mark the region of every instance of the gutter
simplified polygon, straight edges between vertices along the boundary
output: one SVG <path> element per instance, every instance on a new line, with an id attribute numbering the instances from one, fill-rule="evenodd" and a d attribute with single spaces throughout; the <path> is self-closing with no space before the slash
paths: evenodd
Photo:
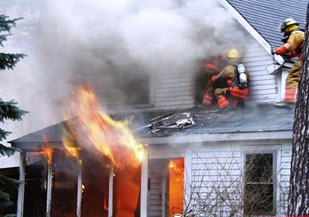
<path id="1" fill-rule="evenodd" d="M 278 131 L 276 132 L 258 132 L 236 133 L 227 133 L 221 134 L 223 133 L 209 134 L 200 134 L 178 135 L 173 135 L 168 137 L 146 138 L 142 138 L 138 140 L 141 142 L 149 145 L 168 144 L 178 144 L 191 143 L 214 142 L 233 142 L 231 141 L 237 142 L 244 141 L 242 142 L 251 141 L 258 141 L 281 140 L 292 140 L 292 131 Z"/>

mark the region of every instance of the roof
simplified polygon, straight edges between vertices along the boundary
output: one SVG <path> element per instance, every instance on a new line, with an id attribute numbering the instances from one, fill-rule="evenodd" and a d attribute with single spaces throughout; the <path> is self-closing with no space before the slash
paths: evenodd
<path id="1" fill-rule="evenodd" d="M 293 119 L 294 113 L 292 109 L 282 109 L 276 108 L 271 105 L 257 106 L 259 105 L 246 105 L 246 108 L 223 112 L 216 110 L 201 108 L 194 108 L 183 110 L 142 112 L 134 113 L 126 113 L 118 114 L 112 118 L 121 119 L 125 117 L 134 116 L 134 119 L 132 123 L 132 128 L 137 138 L 144 138 L 165 137 L 179 135 L 187 135 L 218 134 L 218 133 L 222 134 L 246 132 L 273 132 L 292 131 L 294 117 Z M 48 141 L 55 144 L 61 143 L 63 130 L 67 125 L 65 121 L 58 124 L 50 126 L 38 131 L 29 134 L 11 141 L 10 142 L 13 146 L 28 150 L 35 149 L 41 147 L 44 142 L 43 135 L 46 135 Z M 165 117 L 164 114 L 174 114 L 176 113 L 188 113 L 192 114 L 195 124 L 188 128 L 182 129 L 165 129 L 153 131 L 150 126 L 153 121 L 149 121 L 157 117 L 157 120 L 163 119 L 159 116 Z"/>
<path id="2" fill-rule="evenodd" d="M 278 30 L 278 26 L 287 18 L 291 17 L 300 23 L 300 28 L 305 28 L 307 7 L 308 1 L 306 0 L 290 0 L 286 1 L 280 0 L 263 0 L 255 1 L 233 0 L 226 0 L 253 28 L 271 45 L 276 47 L 282 44 L 281 40 L 283 37 L 282 33 Z"/>

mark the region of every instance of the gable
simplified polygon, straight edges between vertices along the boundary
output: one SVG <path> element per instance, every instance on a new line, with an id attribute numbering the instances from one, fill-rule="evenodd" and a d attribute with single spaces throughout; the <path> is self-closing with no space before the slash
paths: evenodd
<path id="1" fill-rule="evenodd" d="M 306 18 L 306 10 L 308 1 L 304 0 L 292 0 L 288 1 L 268 0 L 253 1 L 233 0 L 225 0 L 248 22 L 271 46 L 278 46 L 282 44 L 281 39 L 282 35 L 278 29 L 278 26 L 287 18 L 291 17 L 300 23 L 300 27 L 304 29 Z"/>

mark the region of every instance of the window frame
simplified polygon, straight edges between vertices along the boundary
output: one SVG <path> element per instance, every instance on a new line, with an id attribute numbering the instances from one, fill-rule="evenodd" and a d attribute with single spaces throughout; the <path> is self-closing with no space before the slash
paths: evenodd
<path id="1" fill-rule="evenodd" d="M 272 162 L 273 166 L 272 171 L 273 181 L 272 179 L 273 191 L 273 204 L 272 206 L 273 208 L 271 213 L 252 213 L 255 215 L 259 216 L 264 215 L 262 216 L 272 215 L 276 215 L 278 209 L 277 206 L 277 202 L 278 196 L 277 189 L 278 183 L 277 185 L 278 180 L 278 176 L 279 174 L 277 170 L 278 150 L 276 149 L 262 150 L 258 149 L 256 150 L 244 150 L 243 153 L 243 176 L 244 174 L 243 181 L 243 192 L 245 195 L 245 188 L 246 182 L 245 178 L 246 172 L 246 165 L 247 155 L 262 154 L 272 154 Z M 245 212 L 244 209 L 243 212 Z M 243 214 L 246 215 L 246 213 Z"/>

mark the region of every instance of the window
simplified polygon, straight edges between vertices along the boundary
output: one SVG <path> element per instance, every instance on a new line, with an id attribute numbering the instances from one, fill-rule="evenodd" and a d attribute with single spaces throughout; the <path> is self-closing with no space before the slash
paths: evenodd
<path id="1" fill-rule="evenodd" d="M 256 153 L 254 154 L 246 154 L 245 165 L 245 175 L 244 198 L 244 211 L 246 215 L 271 215 L 275 214 L 275 195 L 274 162 L 274 158 L 273 153 Z"/>
<path id="2" fill-rule="evenodd" d="M 173 217 L 176 214 L 183 214 L 184 210 L 184 171 L 184 159 L 182 156 L 181 158 L 161 159 L 153 159 L 149 160 L 149 187 L 148 206 L 149 216 Z"/>

